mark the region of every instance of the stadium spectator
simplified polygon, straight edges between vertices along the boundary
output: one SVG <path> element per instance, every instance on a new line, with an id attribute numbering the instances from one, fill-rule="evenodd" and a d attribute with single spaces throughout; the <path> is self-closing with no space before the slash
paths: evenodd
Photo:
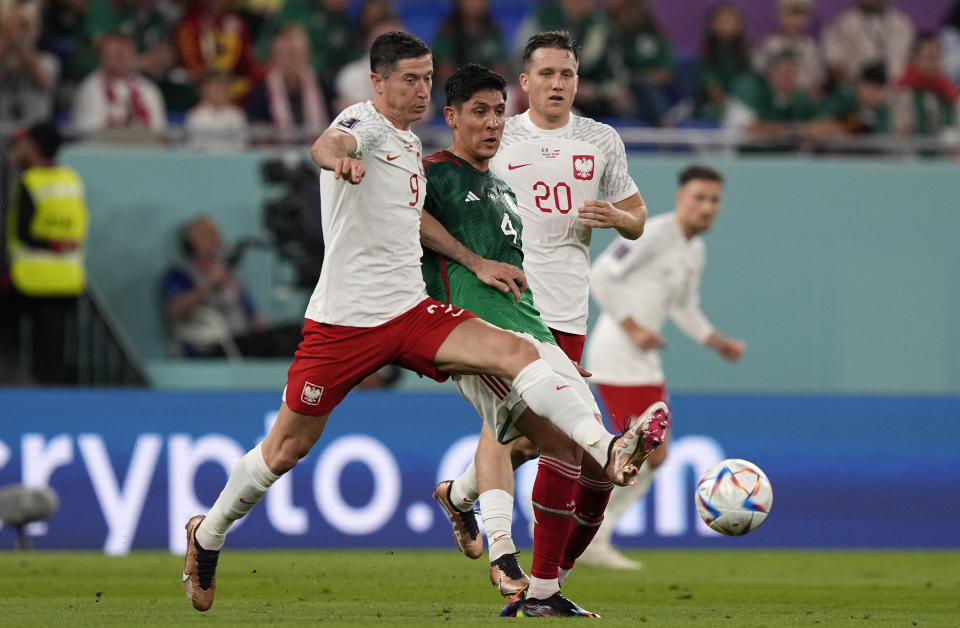
<path id="1" fill-rule="evenodd" d="M 955 128 L 957 123 L 958 88 L 943 71 L 942 48 L 935 34 L 922 34 L 915 42 L 909 64 L 897 81 L 893 112 L 894 128 L 898 134 L 936 135 L 949 128 Z"/>
<path id="2" fill-rule="evenodd" d="M 733 86 L 731 102 L 725 117 L 724 127 L 744 129 L 750 136 L 787 138 L 794 133 L 804 134 L 804 124 L 818 118 L 819 112 L 811 97 L 798 85 L 799 65 L 792 52 L 784 51 L 770 59 L 764 75 L 750 75 L 739 78 Z"/>
<path id="3" fill-rule="evenodd" d="M 433 46 L 435 64 L 437 75 L 434 84 L 440 89 L 457 68 L 473 63 L 482 65 L 502 75 L 507 74 L 507 53 L 501 28 L 494 19 L 490 9 L 490 0 L 455 0 L 454 9 L 443 21 L 435 34 Z"/>
<path id="4" fill-rule="evenodd" d="M 237 103 L 244 99 L 255 82 L 261 78 L 262 72 L 255 61 L 253 49 L 246 24 L 241 16 L 232 10 L 232 0 L 192 0 L 186 12 L 176 25 L 174 30 L 176 43 L 180 59 L 195 82 L 199 83 L 208 71 L 228 72 L 235 78 L 231 89 L 231 96 Z"/>
<path id="5" fill-rule="evenodd" d="M 666 127 L 669 123 L 666 116 L 671 100 L 671 88 L 676 64 L 671 43 L 662 33 L 658 25 L 649 0 L 607 0 L 607 11 L 612 23 L 617 28 L 622 45 L 625 65 L 630 74 L 630 84 L 635 102 L 634 115 L 648 123 Z"/>
<path id="6" fill-rule="evenodd" d="M 54 94 L 60 69 L 59 61 L 54 55 L 38 50 L 37 41 L 39 34 L 39 6 L 33 3 L 13 5 L 4 10 L 0 9 L 0 122 L 16 127 L 47 119 L 53 114 Z"/>
<path id="7" fill-rule="evenodd" d="M 14 189 L 5 215 L 6 253 L 9 263 L 8 275 L 0 278 L 0 329 L 19 329 L 22 322 L 28 323 L 30 331 L 25 337 L 14 336 L 14 342 L 23 343 L 16 350 L 29 357 L 33 381 L 44 384 L 77 384 L 78 377 L 76 338 L 76 312 L 78 299 L 86 290 L 84 255 L 89 223 L 82 181 L 73 169 L 55 163 L 62 138 L 53 122 L 39 122 L 19 134 L 10 156 L 22 173 Z"/>
<path id="8" fill-rule="evenodd" d="M 848 134 L 852 135 L 873 134 L 886 134 L 892 132 L 889 88 L 885 69 L 882 63 L 874 63 L 863 68 L 854 89 L 844 85 L 837 86 L 827 97 L 824 103 L 824 111 L 826 115 L 823 121 L 825 134 Z"/>
<path id="9" fill-rule="evenodd" d="M 950 9 L 939 32 L 939 37 L 943 52 L 944 71 L 955 84 L 960 84 L 960 0 L 957 0 Z"/>
<path id="10" fill-rule="evenodd" d="M 336 95 L 334 110 L 340 111 L 353 104 L 374 99 L 375 94 L 371 78 L 370 56 L 366 54 L 344 66 L 337 74 L 334 84 Z M 373 41 L 382 34 L 396 30 L 404 30 L 403 23 L 394 17 L 388 17 L 371 25 L 367 38 L 367 50 L 372 45 Z"/>
<path id="11" fill-rule="evenodd" d="M 260 58 L 269 57 L 275 36 L 288 25 L 299 24 L 306 32 L 310 46 L 310 62 L 314 70 L 325 84 L 332 84 L 337 72 L 341 67 L 362 54 L 359 46 L 353 35 L 358 29 L 348 14 L 349 0 L 285 0 L 280 11 L 265 24 L 258 38 L 257 47 Z"/>
<path id="12" fill-rule="evenodd" d="M 87 134 L 116 129 L 148 130 L 160 134 L 166 126 L 165 109 L 161 93 L 154 84 L 137 73 L 135 69 L 136 50 L 132 41 L 127 35 L 112 33 L 102 37 L 100 44 L 100 65 L 78 88 L 73 110 L 73 122 L 77 131 Z"/>
<path id="13" fill-rule="evenodd" d="M 798 85 L 816 98 L 821 96 L 821 89 L 825 74 L 818 43 L 809 33 L 814 5 L 813 0 L 778 0 L 778 13 L 779 25 L 778 30 L 766 36 L 753 53 L 753 66 L 756 72 L 763 72 L 771 58 L 785 51 L 791 52 L 796 58 L 798 65 Z"/>
<path id="14" fill-rule="evenodd" d="M 867 64 L 879 62 L 884 63 L 888 76 L 895 77 L 901 74 L 906 64 L 915 32 L 914 25 L 905 14 L 889 6 L 887 0 L 855 0 L 854 6 L 837 16 L 824 30 L 822 36 L 823 52 L 831 77 L 838 82 L 852 83 Z"/>
<path id="15" fill-rule="evenodd" d="M 210 217 L 201 216 L 188 223 L 180 234 L 183 259 L 167 271 L 162 281 L 161 290 L 166 315 L 170 325 L 177 353 L 186 357 L 258 357 L 289 356 L 300 340 L 299 325 L 273 327 L 257 311 L 256 307 L 232 269 L 233 260 L 227 260 L 219 230 Z"/>
<path id="16" fill-rule="evenodd" d="M 328 125 L 330 119 L 323 89 L 310 63 L 310 45 L 304 29 L 297 25 L 289 25 L 278 32 L 272 44 L 267 74 L 252 90 L 247 105 L 247 118 L 251 124 L 270 124 L 281 133 L 302 130 L 312 138 Z"/>
<path id="17" fill-rule="evenodd" d="M 125 34 L 132 39 L 139 55 L 143 53 L 157 42 L 170 37 L 177 17 L 177 9 L 171 3 L 158 0 L 90 0 L 89 7 L 84 16 L 82 26 L 83 46 L 78 50 L 75 67 L 85 75 L 95 68 L 97 61 L 96 51 L 101 37 L 107 33 L 118 32 Z"/>
<path id="18" fill-rule="evenodd" d="M 707 22 L 698 67 L 696 117 L 718 123 L 724 116 L 728 95 L 735 82 L 750 71 L 749 51 L 743 18 L 738 8 L 730 2 L 719 2 L 711 7 L 707 15 Z"/>
<path id="19" fill-rule="evenodd" d="M 244 148 L 247 138 L 247 121 L 243 110 L 231 103 L 230 94 L 231 77 L 224 73 L 210 73 L 204 79 L 201 85 L 201 102 L 187 113 L 185 125 L 188 133 L 190 147 L 199 150 L 222 151 L 238 151 Z"/>
<path id="20" fill-rule="evenodd" d="M 90 0 L 48 0 L 42 4 L 41 33 L 39 43 L 39 48 L 55 55 L 60 62 L 61 74 L 70 85 L 82 79 L 85 74 L 76 68 L 73 61 L 82 44 L 82 29 L 84 16 Z"/>
<path id="21" fill-rule="evenodd" d="M 517 48 L 522 50 L 533 33 L 548 31 L 568 31 L 579 45 L 579 83 L 574 105 L 586 116 L 603 117 L 629 115 L 633 110 L 633 99 L 628 87 L 627 74 L 621 48 L 616 42 L 614 29 L 605 13 L 595 8 L 595 0 L 560 0 L 541 4 L 521 23 L 516 36 Z"/>
<path id="22" fill-rule="evenodd" d="M 177 63 L 177 53 L 171 39 L 163 38 L 150 43 L 140 56 L 140 69 L 143 76 L 156 84 L 162 95 L 168 117 L 171 121 L 180 120 L 185 113 L 198 102 L 197 89 L 188 71 Z"/>

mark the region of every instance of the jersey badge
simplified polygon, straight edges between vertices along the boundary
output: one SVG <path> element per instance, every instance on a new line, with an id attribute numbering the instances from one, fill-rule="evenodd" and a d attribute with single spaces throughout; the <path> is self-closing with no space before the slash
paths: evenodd
<path id="1" fill-rule="evenodd" d="M 573 155 L 573 167 L 575 179 L 582 180 L 592 180 L 594 175 L 595 160 L 593 155 Z"/>
<path id="2" fill-rule="evenodd" d="M 481 199 L 472 191 L 468 191 L 468 193 L 463 201 L 469 203 L 469 202 L 478 201 Z"/>
<path id="3" fill-rule="evenodd" d="M 553 149 L 546 147 L 542 147 L 540 151 L 541 158 L 548 159 L 557 159 L 560 155 L 560 149 Z"/>
<path id="4" fill-rule="evenodd" d="M 338 126 L 348 129 L 352 129 L 360 120 L 357 118 L 346 118 L 339 121 L 337 125 Z"/>
<path id="5" fill-rule="evenodd" d="M 315 406 L 319 405 L 324 387 L 314 385 L 309 382 L 305 382 L 302 391 L 301 400 L 305 405 Z"/>

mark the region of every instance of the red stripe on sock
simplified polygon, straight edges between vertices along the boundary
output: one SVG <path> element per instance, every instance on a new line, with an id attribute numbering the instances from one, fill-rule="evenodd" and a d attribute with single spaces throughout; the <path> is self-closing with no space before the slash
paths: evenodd
<path id="1" fill-rule="evenodd" d="M 535 482 L 533 487 L 532 498 L 535 508 L 534 543 L 531 573 L 535 577 L 547 579 L 557 578 L 559 574 L 559 565 L 572 522 L 572 514 L 574 510 L 574 493 L 576 481 L 549 463 L 553 459 L 541 457 Z"/>

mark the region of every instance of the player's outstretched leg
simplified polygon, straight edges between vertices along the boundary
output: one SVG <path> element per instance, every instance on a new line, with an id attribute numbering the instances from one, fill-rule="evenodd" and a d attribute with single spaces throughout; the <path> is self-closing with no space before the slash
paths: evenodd
<path id="1" fill-rule="evenodd" d="M 186 527 L 187 548 L 182 578 L 186 596 L 198 611 L 207 611 L 213 605 L 215 590 L 215 572 L 220 551 L 203 549 L 197 542 L 195 536 L 196 529 L 204 519 L 205 515 L 196 515 L 187 522 Z"/>
<path id="2" fill-rule="evenodd" d="M 666 403 L 658 402 L 651 406 L 639 417 L 632 422 L 627 431 L 611 441 L 605 470 L 609 478 L 616 484 L 622 486 L 627 485 L 638 472 L 639 468 L 649 455 L 664 442 L 665 435 L 670 423 L 669 412 Z"/>
<path id="3" fill-rule="evenodd" d="M 472 504 L 468 511 L 461 510 L 456 507 L 451 498 L 452 481 L 448 480 L 439 483 L 433 493 L 433 497 L 441 507 L 450 519 L 453 530 L 453 537 L 459 549 L 467 556 L 472 559 L 476 559 L 483 555 L 483 540 L 480 534 Z"/>

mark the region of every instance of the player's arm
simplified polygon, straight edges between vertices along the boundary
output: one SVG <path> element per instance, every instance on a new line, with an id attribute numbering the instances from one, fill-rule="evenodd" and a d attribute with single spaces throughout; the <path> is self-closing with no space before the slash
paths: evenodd
<path id="1" fill-rule="evenodd" d="M 611 203 L 605 200 L 591 200 L 585 201 L 584 206 L 578 209 L 579 218 L 584 225 L 593 228 L 614 228 L 624 237 L 633 241 L 642 235 L 647 216 L 647 209 L 640 193 L 636 192 L 630 196 L 616 203 Z"/>
<path id="2" fill-rule="evenodd" d="M 516 302 L 520 301 L 520 294 L 528 288 L 523 270 L 513 265 L 484 258 L 475 253 L 450 234 L 444 226 L 427 211 L 422 211 L 420 235 L 422 245 L 471 270 L 483 283 L 504 293 L 512 292 Z"/>
<path id="3" fill-rule="evenodd" d="M 333 128 L 327 128 L 314 143 L 310 150 L 310 154 L 313 160 L 320 168 L 333 171 L 335 179 L 341 178 L 355 185 L 361 181 L 365 173 L 365 165 L 358 159 L 351 157 L 358 149 L 357 139 L 352 134 Z"/>
<path id="4" fill-rule="evenodd" d="M 687 291 L 682 302 L 670 312 L 670 317 L 685 334 L 693 340 L 711 348 L 728 361 L 735 362 L 740 358 L 745 350 L 745 343 L 739 340 L 727 338 L 715 329 L 701 309 L 700 302 L 699 288 L 703 269 L 703 260 L 701 259 L 688 286 Z"/>

